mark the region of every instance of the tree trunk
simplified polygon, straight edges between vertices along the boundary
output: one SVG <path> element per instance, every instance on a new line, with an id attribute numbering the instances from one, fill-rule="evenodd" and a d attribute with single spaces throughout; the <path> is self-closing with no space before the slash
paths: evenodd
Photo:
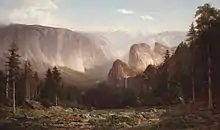
<path id="1" fill-rule="evenodd" d="M 194 45 L 195 43 L 194 42 L 192 43 L 193 45 L 192 45 L 192 50 L 193 50 L 193 62 L 192 62 L 192 101 L 193 103 L 197 102 L 195 101 L 195 45 Z M 194 41 L 194 40 L 193 40 Z"/>
<path id="2" fill-rule="evenodd" d="M 125 88 L 127 89 L 128 88 L 128 84 L 126 83 L 128 83 L 127 78 L 126 76 L 125 79 Z"/>
<path id="3" fill-rule="evenodd" d="M 9 87 L 7 82 L 6 85 L 6 95 L 5 93 L 7 99 L 9 96 L 8 97 L 9 93 L 8 95 Z"/>
<path id="4" fill-rule="evenodd" d="M 58 97 L 56 93 L 55 100 L 55 104 L 57 107 L 58 103 Z"/>
<path id="5" fill-rule="evenodd" d="M 16 108 L 15 102 L 16 104 L 16 96 L 15 98 L 16 94 L 15 83 L 15 81 L 13 81 L 13 113 L 15 114 L 16 110 L 15 106 Z"/>
<path id="6" fill-rule="evenodd" d="M 208 107 L 209 109 L 213 109 L 213 103 L 212 90 L 211 86 L 212 86 L 211 71 L 211 61 L 210 50 L 210 46 L 209 43 L 207 49 L 208 47 Z"/>
<path id="7" fill-rule="evenodd" d="M 5 93 L 7 99 L 9 96 L 9 71 L 7 71 L 6 84 L 6 86 Z"/>
<path id="8" fill-rule="evenodd" d="M 195 99 L 195 87 L 194 78 L 194 74 L 192 77 L 192 102 L 195 103 L 196 102 Z"/>

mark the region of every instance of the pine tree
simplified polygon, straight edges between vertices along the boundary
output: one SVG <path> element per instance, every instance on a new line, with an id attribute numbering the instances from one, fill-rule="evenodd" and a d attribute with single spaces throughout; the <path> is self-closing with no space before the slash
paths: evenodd
<path id="1" fill-rule="evenodd" d="M 192 23 L 188 32 L 186 36 L 187 36 L 186 42 L 187 41 L 190 43 L 195 41 L 196 39 L 197 33 L 195 28 L 194 23 Z"/>
<path id="2" fill-rule="evenodd" d="M 195 54 L 196 48 L 195 43 L 196 45 L 195 41 L 196 42 L 197 33 L 194 26 L 194 23 L 192 23 L 190 27 L 188 34 L 187 32 L 187 37 L 188 37 L 186 41 L 189 41 L 187 42 L 191 45 L 192 51 L 192 102 L 195 103 Z"/>
<path id="3" fill-rule="evenodd" d="M 24 87 L 25 91 L 25 98 L 29 100 L 32 98 L 32 88 L 31 83 L 33 71 L 32 71 L 30 62 L 29 61 L 25 61 L 24 72 L 24 80 L 25 86 L 24 84 L 25 89 Z"/>
<path id="4" fill-rule="evenodd" d="M 52 90 L 53 84 L 53 75 L 50 69 L 48 69 L 46 73 L 45 82 L 44 88 L 41 90 L 41 97 L 47 100 L 52 101 L 53 93 L 53 88 Z"/>
<path id="5" fill-rule="evenodd" d="M 164 57 L 164 60 L 162 66 L 163 70 L 162 68 L 162 73 L 161 80 L 164 82 L 161 84 L 167 84 L 164 86 L 165 85 L 161 86 L 165 88 L 163 90 L 167 91 L 166 92 L 165 94 L 166 102 L 168 102 L 170 94 L 169 96 L 170 82 L 169 70 L 168 70 L 169 68 L 170 54 L 169 50 L 166 50 Z"/>
<path id="6" fill-rule="evenodd" d="M 13 42 L 11 45 L 9 51 L 8 49 L 9 55 L 7 58 L 6 64 L 8 71 L 7 69 L 8 73 L 8 76 L 9 80 L 12 85 L 13 106 L 13 110 L 14 114 L 16 111 L 15 107 L 16 97 L 16 81 L 18 80 L 20 71 L 20 66 L 19 66 L 20 64 L 18 50 L 19 50 L 16 44 Z"/>
<path id="7" fill-rule="evenodd" d="M 169 50 L 166 50 L 165 54 L 164 55 L 163 64 L 162 64 L 166 69 L 167 72 L 168 70 L 167 71 L 168 67 L 168 66 L 170 58 L 170 54 Z"/>
<path id="8" fill-rule="evenodd" d="M 211 75 L 211 64 L 213 61 L 212 57 L 211 56 L 211 43 L 209 42 L 213 41 L 212 38 L 212 32 L 210 31 L 213 26 L 215 26 L 217 21 L 220 19 L 220 15 L 219 10 L 218 10 L 210 5 L 211 4 L 203 4 L 205 5 L 201 6 L 198 7 L 195 15 L 196 19 L 196 24 L 197 24 L 196 28 L 198 31 L 198 35 L 202 37 L 199 38 L 202 38 L 202 42 L 204 42 L 206 47 L 204 47 L 207 55 L 207 59 L 208 63 L 207 62 L 208 69 L 207 73 L 208 81 L 208 107 L 209 109 L 213 109 L 212 88 L 213 83 Z"/>
<path id="9" fill-rule="evenodd" d="M 167 82 L 167 86 L 169 89 L 170 84 L 169 86 L 169 78 L 168 71 L 169 65 L 170 53 L 168 49 L 165 53 L 163 65 L 165 70 Z"/>
<path id="10" fill-rule="evenodd" d="M 34 85 L 33 90 L 34 88 L 33 92 L 34 90 L 34 98 L 36 98 L 39 94 L 39 88 L 40 80 L 37 72 L 34 72 L 33 79 L 34 84 L 33 82 Z"/>
<path id="11" fill-rule="evenodd" d="M 218 10 L 210 5 L 210 4 L 207 3 L 202 6 L 199 6 L 197 9 L 196 14 L 195 12 L 196 22 L 197 25 L 196 28 L 197 29 L 199 34 L 201 34 L 208 29 L 209 29 L 215 24 L 213 23 L 219 19 L 219 10 Z"/>
<path id="12" fill-rule="evenodd" d="M 55 88 L 55 104 L 58 105 L 58 93 L 59 89 L 61 86 L 61 78 L 62 80 L 61 76 L 60 72 L 59 72 L 57 67 L 54 67 L 53 70 L 53 77 Z"/>
<path id="13" fill-rule="evenodd" d="M 50 69 L 48 69 L 46 73 L 46 83 L 49 82 L 51 82 L 53 78 L 53 77 L 52 73 Z"/>

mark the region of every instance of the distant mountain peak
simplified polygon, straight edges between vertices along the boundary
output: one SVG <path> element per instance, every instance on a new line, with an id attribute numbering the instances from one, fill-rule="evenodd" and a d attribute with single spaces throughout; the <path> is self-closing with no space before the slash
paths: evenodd
<path id="1" fill-rule="evenodd" d="M 155 43 L 153 50 L 149 45 L 145 43 L 135 44 L 131 46 L 129 54 L 129 65 L 135 68 L 140 71 L 144 71 L 151 63 L 151 65 L 160 64 L 162 62 L 162 58 L 166 50 L 171 50 L 171 48 L 164 45 L 160 43 L 156 42 Z"/>

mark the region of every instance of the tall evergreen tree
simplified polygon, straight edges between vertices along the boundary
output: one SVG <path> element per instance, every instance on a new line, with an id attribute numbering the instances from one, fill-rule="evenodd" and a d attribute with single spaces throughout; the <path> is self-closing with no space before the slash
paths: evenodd
<path id="1" fill-rule="evenodd" d="M 24 94 L 26 99 L 30 100 L 33 96 L 32 91 L 33 87 L 32 89 L 32 78 L 33 72 L 31 68 L 31 65 L 29 61 L 25 61 L 24 70 L 24 88 L 25 92 L 24 90 L 25 93 Z"/>
<path id="2" fill-rule="evenodd" d="M 215 22 L 216 21 L 219 19 L 219 10 L 218 10 L 210 5 L 210 4 L 207 3 L 203 5 L 198 7 L 195 15 L 196 19 L 196 29 L 197 29 L 199 34 L 200 34 L 207 30 L 208 29 L 210 29 Z"/>
<path id="3" fill-rule="evenodd" d="M 197 33 L 195 29 L 194 24 L 192 23 L 189 30 L 187 34 L 187 38 L 188 37 L 186 41 L 188 41 L 188 45 L 189 44 L 191 45 L 192 53 L 192 76 L 190 77 L 192 77 L 191 81 L 192 79 L 192 102 L 195 103 L 195 57 L 196 45 L 196 41 Z"/>
<path id="4" fill-rule="evenodd" d="M 166 65 L 167 65 L 170 57 L 170 53 L 169 50 L 166 50 L 164 57 L 164 59 L 163 64 Z"/>
<path id="5" fill-rule="evenodd" d="M 52 69 L 48 69 L 46 73 L 46 79 L 45 79 L 47 84 L 47 82 L 51 82 L 53 78 L 53 76 L 51 70 Z"/>
<path id="6" fill-rule="evenodd" d="M 44 99 L 48 100 L 52 102 L 53 100 L 53 88 L 52 90 L 53 86 L 53 75 L 50 69 L 48 69 L 46 73 L 45 82 L 44 88 L 42 89 L 41 90 L 41 97 Z"/>
<path id="7" fill-rule="evenodd" d="M 62 80 L 61 75 L 57 67 L 54 67 L 53 70 L 53 77 L 55 88 L 55 104 L 58 105 L 58 94 L 59 90 L 61 87 L 61 78 Z"/>
<path id="8" fill-rule="evenodd" d="M 163 66 L 164 68 L 166 79 L 167 88 L 170 88 L 170 84 L 169 71 L 168 72 L 169 66 L 170 54 L 169 50 L 166 50 L 164 58 Z"/>
<path id="9" fill-rule="evenodd" d="M 191 55 L 190 50 L 188 46 L 189 45 L 184 42 L 181 42 L 177 48 L 175 52 L 172 56 L 171 59 L 171 63 L 172 63 L 170 67 L 169 73 L 172 80 L 173 86 L 181 90 L 178 92 L 179 96 L 179 97 L 183 97 L 185 101 L 191 100 L 192 94 L 190 93 L 192 89 L 189 86 L 191 85 L 190 80 L 191 82 Z"/>
<path id="10" fill-rule="evenodd" d="M 6 66 L 8 70 L 7 71 L 9 72 L 8 76 L 10 83 L 11 86 L 12 84 L 12 89 L 13 105 L 13 111 L 15 114 L 16 108 L 15 110 L 16 94 L 16 81 L 18 80 L 20 72 L 20 64 L 18 50 L 19 50 L 16 44 L 13 42 L 10 47 L 8 51 L 9 52 L 9 56 L 7 57 Z"/>
<path id="11" fill-rule="evenodd" d="M 156 78 L 157 81 L 153 90 L 154 95 L 157 97 L 161 97 L 163 102 L 163 104 L 168 104 L 170 95 L 169 94 L 170 82 L 168 70 L 169 68 L 170 54 L 168 50 L 167 50 L 164 55 L 164 59 L 162 64 L 158 67 L 158 72 Z"/>
<path id="12" fill-rule="evenodd" d="M 197 34 L 196 29 L 194 25 L 194 23 L 192 23 L 188 32 L 186 36 L 187 36 L 186 42 L 187 41 L 190 43 L 195 41 L 196 39 Z"/>
<path id="13" fill-rule="evenodd" d="M 208 84 L 208 107 L 209 109 L 213 109 L 213 102 L 212 85 L 213 85 L 212 74 L 211 68 L 212 68 L 211 64 L 213 61 L 211 54 L 212 54 L 211 49 L 211 47 L 214 41 L 212 39 L 214 38 L 211 30 L 212 30 L 213 27 L 216 26 L 216 22 L 220 19 L 219 17 L 220 15 L 218 10 L 210 5 L 211 4 L 204 4 L 203 6 L 199 6 L 197 9 L 195 16 L 196 18 L 196 25 L 197 23 L 196 29 L 198 30 L 198 34 L 201 41 L 201 45 L 199 46 L 203 46 L 203 53 L 206 54 L 207 61 L 207 65 L 208 71 L 207 69 L 207 74 L 208 80 L 207 78 Z"/>
<path id="14" fill-rule="evenodd" d="M 34 91 L 33 89 L 34 93 L 34 98 L 36 98 L 39 94 L 39 90 L 40 80 L 37 72 L 34 72 L 33 79 L 33 87 Z"/>

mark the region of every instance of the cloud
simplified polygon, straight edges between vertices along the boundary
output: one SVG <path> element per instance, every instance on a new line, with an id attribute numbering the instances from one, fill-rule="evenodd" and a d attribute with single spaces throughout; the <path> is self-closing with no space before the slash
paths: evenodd
<path id="1" fill-rule="evenodd" d="M 151 16 L 147 15 L 144 15 L 139 17 L 143 20 L 153 20 L 155 19 Z"/>
<path id="2" fill-rule="evenodd" d="M 122 9 L 117 9 L 117 13 L 118 12 L 122 14 L 133 14 L 134 12 L 130 10 Z"/>
<path id="3" fill-rule="evenodd" d="M 12 8 L 8 8 L 0 9 L 1 12 L 5 12 L 5 16 L 4 14 L 3 17 L 0 18 L 0 22 L 3 23 L 14 23 L 33 24 L 37 24 L 48 25 L 55 24 L 54 22 L 58 23 L 59 21 L 58 16 L 57 18 L 56 13 L 59 8 L 56 2 L 58 1 L 56 0 L 12 0 L 12 2 L 8 2 L 7 5 L 3 5 L 6 7 L 10 7 Z M 11 5 L 14 3 L 15 3 L 13 6 Z"/>

